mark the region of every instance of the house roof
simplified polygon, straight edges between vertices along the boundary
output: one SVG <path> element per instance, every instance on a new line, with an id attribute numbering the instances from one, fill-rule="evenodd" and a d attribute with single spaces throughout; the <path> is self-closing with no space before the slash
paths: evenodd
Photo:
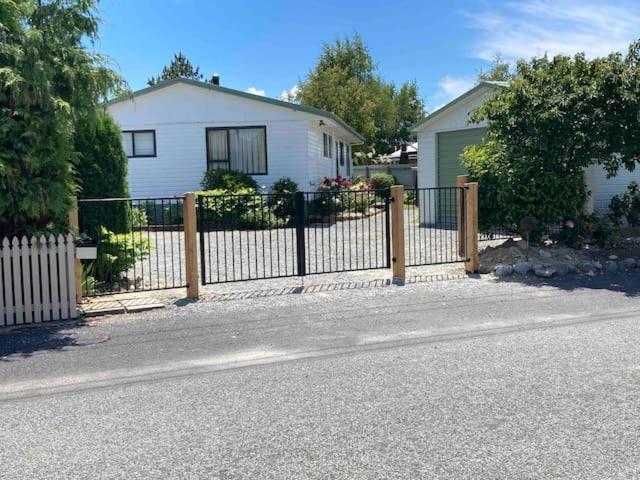
<path id="1" fill-rule="evenodd" d="M 417 131 L 422 127 L 443 113 L 449 110 L 465 99 L 484 89 L 495 89 L 508 87 L 509 82 L 505 81 L 487 81 L 483 80 L 472 88 L 435 111 L 411 127 L 411 131 Z"/>
<path id="2" fill-rule="evenodd" d="M 134 92 L 126 96 L 110 100 L 107 105 L 112 105 L 118 103 L 179 83 L 181 83 L 236 96 L 285 108 L 292 110 L 322 117 L 331 120 L 346 130 L 361 142 L 364 142 L 364 137 L 334 113 L 312 107 L 275 99 L 212 84 L 184 78 L 178 78 L 162 81 L 156 84 Z"/>
<path id="3" fill-rule="evenodd" d="M 416 153 L 418 148 L 418 144 L 419 143 L 415 142 L 414 143 L 408 144 L 406 150 L 407 153 Z M 400 158 L 402 153 L 402 149 L 399 149 L 390 154 L 384 156 L 391 158 Z"/>

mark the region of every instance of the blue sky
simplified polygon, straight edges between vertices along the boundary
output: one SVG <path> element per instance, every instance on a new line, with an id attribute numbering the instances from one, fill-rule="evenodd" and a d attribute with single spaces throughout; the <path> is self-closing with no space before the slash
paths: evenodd
<path id="1" fill-rule="evenodd" d="M 350 1 L 228 0 L 101 0 L 102 28 L 97 50 L 110 56 L 134 90 L 144 87 L 149 76 L 156 75 L 177 51 L 181 50 L 208 76 L 215 72 L 219 73 L 224 86 L 258 93 L 277 98 L 296 84 L 314 64 L 324 43 L 359 31 L 369 47 L 383 77 L 398 84 L 406 80 L 416 79 L 429 110 L 437 108 L 472 86 L 479 69 L 486 67 L 493 53 L 498 50 L 508 59 L 526 58 L 547 52 L 551 54 L 584 51 L 591 56 L 603 55 L 615 50 L 623 50 L 640 32 L 640 2 L 580 0 L 469 1 L 451 0 Z"/>

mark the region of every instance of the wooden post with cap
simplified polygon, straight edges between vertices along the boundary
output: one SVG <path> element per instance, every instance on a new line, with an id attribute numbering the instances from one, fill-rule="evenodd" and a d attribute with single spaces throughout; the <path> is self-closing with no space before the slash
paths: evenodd
<path id="1" fill-rule="evenodd" d="M 197 233 L 196 210 L 196 198 L 195 193 L 190 192 L 185 194 L 183 205 L 184 231 L 186 270 L 187 292 L 187 297 L 196 300 L 199 296 L 198 258 L 197 257 Z"/>
<path id="2" fill-rule="evenodd" d="M 71 208 L 68 215 L 69 231 L 73 235 L 74 239 L 78 239 L 80 234 L 79 231 L 79 220 L 78 201 L 76 196 L 71 196 Z M 75 291 L 76 303 L 77 304 L 81 303 L 82 299 L 82 266 L 81 262 L 78 258 L 74 258 Z"/>
<path id="3" fill-rule="evenodd" d="M 465 227 L 466 239 L 466 246 L 465 251 L 466 255 L 465 270 L 468 273 L 477 273 L 479 269 L 478 227 L 478 182 L 464 183 L 466 197 L 465 210 L 466 223 Z"/>
<path id="4" fill-rule="evenodd" d="M 404 219 L 404 185 L 395 185 L 390 188 L 390 194 L 392 199 L 391 208 L 391 225 L 392 247 L 392 269 L 394 281 L 404 283 L 406 275 L 405 260 L 405 242 Z"/>

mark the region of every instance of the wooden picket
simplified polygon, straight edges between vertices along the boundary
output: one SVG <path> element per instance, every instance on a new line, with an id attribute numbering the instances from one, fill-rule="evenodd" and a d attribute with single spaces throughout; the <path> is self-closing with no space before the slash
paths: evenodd
<path id="1" fill-rule="evenodd" d="M 75 252 L 74 237 L 70 234 L 66 236 L 61 235 L 44 237 L 3 239 L 1 243 L 0 256 L 0 285 L 2 293 L 0 297 L 0 326 L 6 326 L 36 323 L 43 321 L 73 318 L 77 317 L 77 309 L 75 291 L 75 274 L 74 270 Z"/>

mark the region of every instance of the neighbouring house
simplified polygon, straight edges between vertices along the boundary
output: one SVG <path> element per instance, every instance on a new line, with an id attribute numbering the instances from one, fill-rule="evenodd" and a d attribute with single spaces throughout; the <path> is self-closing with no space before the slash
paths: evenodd
<path id="1" fill-rule="evenodd" d="M 301 190 L 314 190 L 324 176 L 352 176 L 352 146 L 363 143 L 363 137 L 333 113 L 293 103 L 273 99 L 212 84 L 185 79 L 172 79 L 135 92 L 130 96 L 110 101 L 108 109 L 122 129 L 125 152 L 129 158 L 129 184 L 132 196 L 173 196 L 200 189 L 200 183 L 207 169 L 229 169 L 242 171 L 253 176 L 260 186 L 268 187 L 282 177 L 288 177 L 296 182 Z"/>
<path id="2" fill-rule="evenodd" d="M 420 188 L 439 187 L 455 187 L 456 177 L 466 173 L 459 157 L 466 146 L 482 142 L 488 123 L 470 123 L 471 112 L 502 88 L 507 86 L 506 82 L 483 81 L 449 103 L 435 111 L 413 127 L 412 131 L 418 135 L 418 184 Z M 607 179 L 605 171 L 599 166 L 595 165 L 587 169 L 586 176 L 587 187 L 592 193 L 587 206 L 588 211 L 595 211 L 602 214 L 607 212 L 610 199 L 615 195 L 623 193 L 632 180 L 640 181 L 640 168 L 633 172 L 622 169 L 615 178 Z M 424 214 L 421 220 L 429 223 L 428 214 Z"/>
<path id="3" fill-rule="evenodd" d="M 404 144 L 397 150 L 390 154 L 386 155 L 382 155 L 380 158 L 386 162 L 389 162 L 401 164 L 415 164 L 417 161 L 417 156 L 418 142 L 413 142 L 415 143 Z"/>

